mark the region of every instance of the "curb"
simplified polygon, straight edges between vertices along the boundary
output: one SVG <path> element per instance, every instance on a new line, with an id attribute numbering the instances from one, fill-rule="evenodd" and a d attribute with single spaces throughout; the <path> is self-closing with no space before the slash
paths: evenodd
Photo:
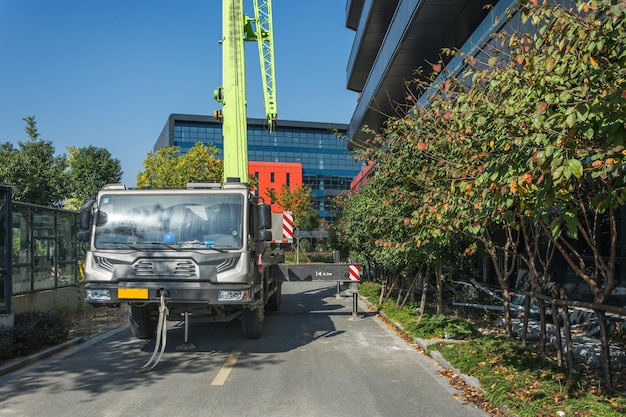
<path id="1" fill-rule="evenodd" d="M 29 356 L 17 359 L 0 367 L 0 377 L 31 364 L 74 346 L 81 344 L 86 340 L 82 337 L 78 337 L 57 345 L 53 346 Z"/>

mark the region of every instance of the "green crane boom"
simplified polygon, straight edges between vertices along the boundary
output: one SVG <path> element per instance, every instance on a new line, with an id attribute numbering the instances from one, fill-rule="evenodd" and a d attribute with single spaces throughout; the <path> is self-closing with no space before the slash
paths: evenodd
<path id="1" fill-rule="evenodd" d="M 272 16 L 271 0 L 254 0 L 254 19 L 243 14 L 243 0 L 223 0 L 223 37 L 221 41 L 223 50 L 223 85 L 215 90 L 215 98 L 224 106 L 214 115 L 223 121 L 224 165 L 224 179 L 237 178 L 244 182 L 248 182 L 247 116 L 244 41 L 257 41 L 261 65 L 266 117 L 270 132 L 275 127 L 277 118 L 275 87 Z"/>

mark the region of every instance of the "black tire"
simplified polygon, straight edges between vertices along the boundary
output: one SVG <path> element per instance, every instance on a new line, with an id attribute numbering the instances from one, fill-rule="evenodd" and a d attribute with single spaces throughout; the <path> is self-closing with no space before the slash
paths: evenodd
<path id="1" fill-rule="evenodd" d="M 266 311 L 276 311 L 278 310 L 281 303 L 282 293 L 282 282 L 277 282 L 276 284 L 275 282 L 276 288 L 275 292 L 271 295 L 267 303 L 266 307 Z"/>
<path id="2" fill-rule="evenodd" d="M 263 327 L 264 317 L 264 308 L 258 308 L 252 309 L 244 308 L 241 315 L 242 329 L 245 337 L 249 339 L 257 339 L 261 336 Z"/>
<path id="3" fill-rule="evenodd" d="M 143 339 L 150 339 L 155 337 L 158 323 L 158 307 L 154 305 L 135 306 L 137 305 L 130 305 L 129 317 L 130 327 L 133 334 L 136 338 Z"/>

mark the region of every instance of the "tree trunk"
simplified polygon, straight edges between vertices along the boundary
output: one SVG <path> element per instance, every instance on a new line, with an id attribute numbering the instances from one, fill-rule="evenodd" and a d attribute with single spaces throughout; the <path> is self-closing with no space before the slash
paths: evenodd
<path id="1" fill-rule="evenodd" d="M 417 324 L 419 325 L 423 317 L 424 311 L 426 306 L 428 287 L 428 280 L 429 268 L 427 265 L 423 278 L 422 293 L 421 297 L 420 306 L 420 312 L 417 320 Z"/>
<path id="2" fill-rule="evenodd" d="M 540 322 L 540 332 L 538 344 L 538 350 L 541 354 L 545 352 L 545 348 L 547 336 L 546 332 L 547 322 L 546 310 L 546 306 L 545 302 L 541 299 L 537 299 L 538 306 L 539 310 Z M 536 290 L 541 294 L 542 292 L 540 288 Z"/>
<path id="3" fill-rule="evenodd" d="M 555 328 L 556 346 L 557 358 L 557 362 L 558 366 L 562 366 L 563 361 L 562 354 L 562 343 L 560 326 L 559 319 L 557 300 L 553 298 L 552 304 L 551 302 L 553 323 Z M 563 309 L 567 311 L 567 308 Z"/>
<path id="4" fill-rule="evenodd" d="M 435 266 L 436 291 L 436 314 L 444 314 L 443 296 L 442 291 L 443 293 L 442 276 L 443 264 L 441 260 L 437 260 Z"/>
<path id="5" fill-rule="evenodd" d="M 520 336 L 520 340 L 523 342 L 527 342 L 528 327 L 530 315 L 531 303 L 532 297 L 529 295 L 525 295 L 524 302 L 524 312 L 523 323 Z M 530 291 L 530 285 L 528 285 L 527 291 L 531 292 Z"/>
<path id="6" fill-rule="evenodd" d="M 511 301 L 510 292 L 507 286 L 502 289 L 503 300 L 503 304 L 505 327 L 507 337 L 510 341 L 513 337 L 512 323 L 511 306 Z"/>
<path id="7" fill-rule="evenodd" d="M 513 271 L 515 266 L 516 253 L 519 241 L 519 234 L 515 231 L 513 225 L 503 226 L 505 236 L 505 241 L 501 248 L 497 246 L 497 242 L 491 235 L 489 231 L 485 231 L 480 240 L 491 260 L 502 292 L 502 298 L 505 326 L 506 333 L 509 340 L 513 339 L 511 305 L 511 299 L 509 287 L 509 278 Z M 502 258 L 501 264 L 498 255 L 500 251 Z"/>
<path id="8" fill-rule="evenodd" d="M 610 347 L 608 337 L 608 332 L 605 313 L 604 312 L 596 311 L 599 327 L 600 325 L 600 333 L 601 351 L 602 367 L 604 375 L 605 381 L 605 386 L 608 391 L 612 391 L 613 388 L 612 383 L 612 375 L 610 361 Z"/>
<path id="9" fill-rule="evenodd" d="M 404 308 L 406 304 L 409 299 L 413 300 L 414 296 L 413 296 L 415 288 L 419 279 L 420 273 L 422 269 L 421 265 L 414 277 L 409 287 L 400 307 L 400 308 Z"/>
<path id="10" fill-rule="evenodd" d="M 573 343 L 571 335 L 571 326 L 569 313 L 569 309 L 567 305 L 565 305 L 563 311 L 563 319 L 565 339 L 566 346 L 567 352 L 567 359 L 569 371 L 573 373 L 576 372 L 573 348 Z M 567 300 L 567 293 L 565 288 L 560 288 L 559 294 L 560 300 Z"/>
<path id="11" fill-rule="evenodd" d="M 383 277 L 381 287 L 378 303 L 379 306 L 383 306 L 382 305 L 386 291 L 387 284 L 387 280 L 386 273 Z"/>

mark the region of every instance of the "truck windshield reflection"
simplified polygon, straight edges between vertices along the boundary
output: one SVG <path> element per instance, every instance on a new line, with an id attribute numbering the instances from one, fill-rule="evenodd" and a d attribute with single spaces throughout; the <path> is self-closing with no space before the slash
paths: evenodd
<path id="1" fill-rule="evenodd" d="M 138 198 L 132 194 L 113 194 L 100 197 L 96 221 L 95 248 L 143 249 L 149 247 L 161 246 L 165 249 L 181 250 L 186 248 L 223 250 L 241 248 L 243 243 L 242 218 L 243 199 L 240 194 L 200 195 L 162 194 L 151 197 L 144 195 Z"/>

